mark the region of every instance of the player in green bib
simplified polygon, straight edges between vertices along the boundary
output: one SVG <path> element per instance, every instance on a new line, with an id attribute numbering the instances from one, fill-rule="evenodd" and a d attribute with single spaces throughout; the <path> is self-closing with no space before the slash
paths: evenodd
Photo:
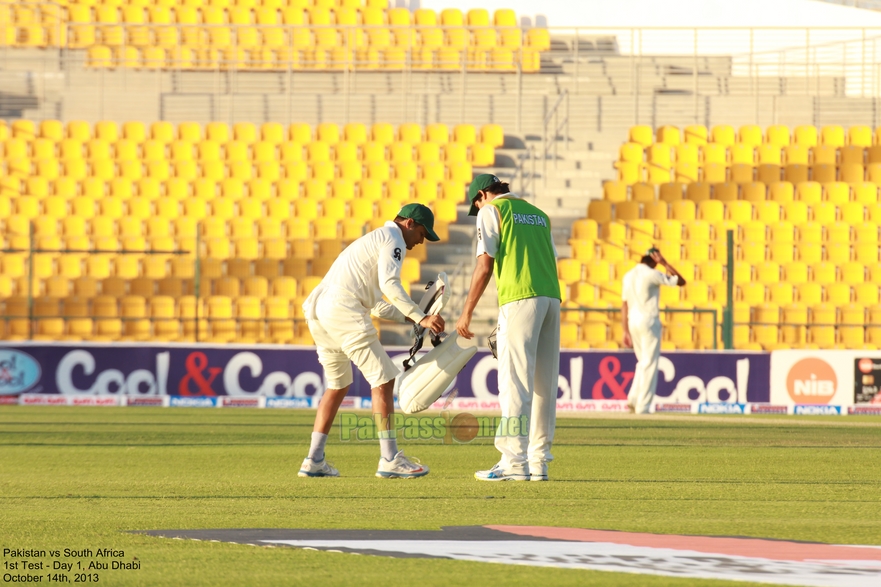
<path id="1" fill-rule="evenodd" d="M 560 348 L 560 293 L 554 248 L 549 218 L 542 210 L 509 192 L 508 185 L 490 173 L 475 178 L 469 187 L 470 216 L 477 216 L 477 259 L 469 293 L 456 327 L 459 335 L 470 339 L 475 335 L 469 330 L 473 312 L 490 279 L 494 274 L 498 292 L 499 314 L 497 341 L 499 398 L 503 420 L 496 433 L 495 445 L 501 453 L 501 460 L 491 469 L 474 473 L 477 479 L 488 481 L 547 481 L 555 426 Z"/>

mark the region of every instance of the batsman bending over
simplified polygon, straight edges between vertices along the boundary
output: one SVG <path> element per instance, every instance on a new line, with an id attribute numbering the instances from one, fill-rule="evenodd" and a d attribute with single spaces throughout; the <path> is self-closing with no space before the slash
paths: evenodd
<path id="1" fill-rule="evenodd" d="M 352 362 L 356 364 L 371 386 L 373 412 L 379 429 L 381 456 L 376 476 L 384 478 L 422 477 L 430 472 L 428 467 L 410 461 L 397 447 L 393 422 L 394 409 L 393 398 L 394 379 L 399 371 L 381 345 L 370 315 L 394 321 L 416 323 L 437 333 L 444 332 L 444 320 L 438 315 L 425 315 L 404 290 L 400 278 L 403 260 L 407 251 L 427 240 L 438 242 L 439 238 L 433 230 L 434 215 L 425 205 L 413 203 L 403 207 L 394 220 L 358 239 L 348 246 L 334 262 L 325 277 L 303 304 L 307 324 L 316 346 L 328 386 L 318 406 L 309 453 L 297 475 L 301 477 L 339 476 L 339 471 L 326 462 L 325 446 L 334 418 L 353 381 Z M 382 300 L 383 293 L 392 304 Z"/>

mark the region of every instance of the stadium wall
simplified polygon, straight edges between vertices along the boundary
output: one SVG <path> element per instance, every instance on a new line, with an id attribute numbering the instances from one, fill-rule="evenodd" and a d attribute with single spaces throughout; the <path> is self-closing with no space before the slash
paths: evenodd
<path id="1" fill-rule="evenodd" d="M 190 407 L 314 407 L 325 386 L 314 349 L 296 346 L 95 344 L 85 343 L 18 343 L 0 345 L 0 397 L 3 403 L 80 405 L 166 405 Z M 777 351 L 767 352 L 671 352 L 662 356 L 654 411 L 709 413 L 772 413 L 845 414 L 849 412 L 881 412 L 877 381 L 881 381 L 881 351 Z M 557 408 L 563 411 L 626 411 L 626 400 L 636 360 L 630 351 L 562 351 Z M 481 351 L 451 386 L 450 401 L 440 401 L 435 407 L 477 411 L 498 409 L 496 362 L 487 351 Z M 359 373 L 355 376 L 349 408 L 369 408 L 370 389 Z M 409 355 L 404 348 L 392 349 L 392 357 L 399 365 Z"/>

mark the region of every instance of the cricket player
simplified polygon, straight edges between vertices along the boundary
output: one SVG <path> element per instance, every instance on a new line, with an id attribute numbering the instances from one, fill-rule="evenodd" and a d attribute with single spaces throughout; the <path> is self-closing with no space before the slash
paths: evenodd
<path id="1" fill-rule="evenodd" d="M 370 315 L 394 321 L 416 323 L 437 333 L 444 332 L 444 320 L 436 315 L 426 316 L 407 294 L 400 280 L 402 264 L 407 251 L 427 240 L 438 242 L 439 238 L 433 230 L 434 218 L 432 211 L 422 204 L 412 203 L 403 207 L 394 220 L 354 241 L 337 258 L 322 281 L 305 300 L 303 307 L 309 330 L 312 335 L 328 386 L 318 406 L 309 453 L 297 475 L 301 477 L 339 476 L 339 472 L 325 460 L 325 446 L 334 418 L 353 381 L 352 362 L 356 364 L 371 386 L 373 412 L 380 440 L 381 456 L 376 476 L 384 478 L 420 477 L 429 474 L 429 467 L 411 461 L 397 448 L 393 419 L 394 412 L 393 395 L 394 380 L 399 371 L 381 345 Z M 383 294 L 391 303 L 382 301 Z"/>
<path id="2" fill-rule="evenodd" d="M 658 366 L 660 354 L 661 325 L 659 317 L 659 285 L 684 287 L 686 281 L 666 260 L 657 248 L 652 247 L 642 258 L 640 263 L 624 275 L 622 286 L 622 321 L 624 336 L 624 346 L 633 348 L 637 359 L 637 363 L 628 398 L 628 408 L 633 413 L 644 414 L 649 412 L 649 408 L 656 391 Z M 666 275 L 655 268 L 660 264 L 666 269 Z"/>
<path id="3" fill-rule="evenodd" d="M 483 174 L 473 180 L 469 188 L 470 216 L 477 216 L 477 259 L 469 293 L 456 326 L 459 336 L 471 339 L 473 335 L 469 328 L 473 312 L 493 273 L 498 291 L 499 315 L 497 335 L 499 400 L 501 407 L 502 422 L 496 432 L 495 446 L 501 453 L 501 459 L 492 469 L 475 472 L 475 478 L 485 481 L 547 481 L 555 426 L 560 348 L 560 309 L 561 299 L 556 264 L 556 251 L 553 243 L 549 218 L 543 211 L 509 192 L 508 185 L 493 175 Z"/>

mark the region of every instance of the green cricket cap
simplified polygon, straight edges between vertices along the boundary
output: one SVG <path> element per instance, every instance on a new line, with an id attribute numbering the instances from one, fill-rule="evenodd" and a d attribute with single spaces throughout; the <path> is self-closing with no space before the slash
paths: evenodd
<path id="1" fill-rule="evenodd" d="M 398 216 L 404 218 L 409 218 L 426 228 L 428 240 L 435 242 L 440 240 L 438 236 L 433 230 L 434 220 L 434 216 L 431 210 L 425 205 L 417 203 L 411 203 L 406 205 L 399 211 Z"/>
<path id="2" fill-rule="evenodd" d="M 471 207 L 468 216 L 476 216 L 478 212 L 478 209 L 474 203 L 478 196 L 478 192 L 485 189 L 490 186 L 501 182 L 497 176 L 490 174 L 482 174 L 474 178 L 470 184 L 468 196 L 471 203 Z"/>
<path id="3" fill-rule="evenodd" d="M 650 256 L 655 253 L 660 253 L 659 249 L 654 247 L 652 247 L 646 251 L 646 256 Z"/>

